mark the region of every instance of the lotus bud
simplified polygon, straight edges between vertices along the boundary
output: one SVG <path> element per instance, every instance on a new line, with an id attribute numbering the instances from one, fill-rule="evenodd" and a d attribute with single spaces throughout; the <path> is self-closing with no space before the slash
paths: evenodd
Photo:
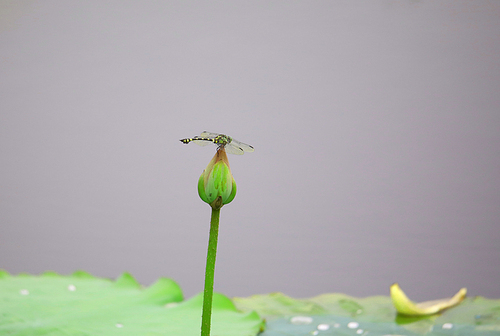
<path id="1" fill-rule="evenodd" d="M 224 205 L 230 203 L 234 198 L 236 194 L 236 184 L 230 170 L 228 159 L 225 151 L 223 147 L 220 147 L 206 168 L 201 175 L 198 182 L 198 189 L 199 195 L 202 200 L 210 205 L 215 209 L 219 209 Z"/>

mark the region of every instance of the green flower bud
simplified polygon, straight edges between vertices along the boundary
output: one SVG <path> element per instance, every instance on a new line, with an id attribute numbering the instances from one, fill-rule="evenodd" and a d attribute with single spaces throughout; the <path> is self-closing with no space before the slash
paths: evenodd
<path id="1" fill-rule="evenodd" d="M 230 170 L 228 159 L 223 146 L 217 150 L 217 152 L 201 175 L 198 182 L 198 190 L 200 198 L 205 202 L 211 205 L 215 209 L 220 209 L 223 205 L 231 202 L 234 198 L 236 194 L 236 184 Z"/>

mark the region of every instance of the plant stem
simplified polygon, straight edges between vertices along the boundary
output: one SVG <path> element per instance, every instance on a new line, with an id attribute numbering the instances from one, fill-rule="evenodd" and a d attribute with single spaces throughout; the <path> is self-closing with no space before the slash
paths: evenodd
<path id="1" fill-rule="evenodd" d="M 205 279 L 203 306 L 201 332 L 201 336 L 210 336 L 211 316 L 212 304 L 214 281 L 215 266 L 217 246 L 219 223 L 220 208 L 216 209 L 212 208 L 210 232 L 209 237 L 209 242 L 208 246 Z"/>

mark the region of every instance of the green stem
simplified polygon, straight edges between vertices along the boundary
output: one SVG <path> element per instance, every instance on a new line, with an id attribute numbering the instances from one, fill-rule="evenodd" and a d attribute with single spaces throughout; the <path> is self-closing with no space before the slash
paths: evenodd
<path id="1" fill-rule="evenodd" d="M 205 279 L 203 306 L 201 332 L 201 336 L 210 336 L 211 316 L 212 304 L 214 281 L 215 265 L 217 246 L 219 223 L 220 208 L 212 208 L 210 232 L 209 237 L 209 242 L 208 246 Z"/>

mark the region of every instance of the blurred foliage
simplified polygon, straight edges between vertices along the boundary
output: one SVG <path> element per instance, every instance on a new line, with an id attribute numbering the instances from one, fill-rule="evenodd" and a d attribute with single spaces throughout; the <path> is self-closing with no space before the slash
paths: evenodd
<path id="1" fill-rule="evenodd" d="M 460 304 L 439 314 L 416 317 L 410 317 L 398 314 L 389 296 L 375 296 L 363 298 L 357 298 L 338 293 L 326 294 L 306 299 L 294 299 L 281 293 L 274 293 L 265 295 L 256 295 L 245 298 L 234 298 L 235 306 L 243 311 L 255 311 L 267 320 L 266 331 L 260 336 L 337 335 L 363 335 L 367 334 L 371 336 L 384 335 L 478 335 L 487 336 L 500 334 L 500 300 L 495 300 L 478 297 L 467 298 Z"/>
<path id="2" fill-rule="evenodd" d="M 126 272 L 115 281 L 96 277 L 84 272 L 77 272 L 70 276 L 62 276 L 52 272 L 47 272 L 39 276 L 23 274 L 12 276 L 4 271 L 0 271 L 0 335 L 7 335 L 161 335 L 200 335 L 202 294 L 184 301 L 181 289 L 172 279 L 162 278 L 150 287 L 144 288 Z M 339 335 L 408 335 L 478 335 L 487 336 L 500 334 L 500 301 L 478 297 L 467 298 L 460 304 L 439 314 L 416 317 L 398 315 L 389 296 L 375 296 L 364 298 L 357 298 L 338 293 L 326 294 L 306 299 L 295 299 L 280 293 L 273 293 L 265 295 L 255 295 L 250 297 L 230 299 L 220 294 L 214 296 L 212 336 L 241 335 L 249 336 L 258 334 L 265 326 L 258 314 L 266 319 L 266 329 L 260 336 Z"/>

